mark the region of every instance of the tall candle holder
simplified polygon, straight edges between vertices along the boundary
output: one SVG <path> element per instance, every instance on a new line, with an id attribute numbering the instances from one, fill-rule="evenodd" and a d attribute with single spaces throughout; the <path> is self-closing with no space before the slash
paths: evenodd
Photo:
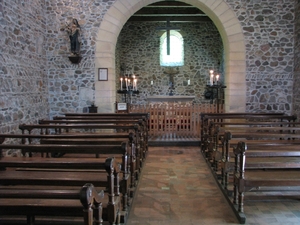
<path id="1" fill-rule="evenodd" d="M 224 105 L 224 88 L 225 90 L 226 86 L 224 86 L 220 80 L 220 75 L 218 74 L 214 74 L 214 72 L 215 71 L 211 70 L 209 72 L 209 82 L 206 86 L 206 89 L 204 95 L 205 99 L 211 100 L 210 101 L 210 103 L 213 104 L 213 103 L 216 104 L 217 110 L 217 112 L 219 112 L 221 107 Z"/>
<path id="2" fill-rule="evenodd" d="M 210 70 L 209 73 L 210 74 L 209 77 L 209 82 L 210 86 L 217 85 L 219 85 L 220 81 L 220 76 L 219 74 L 215 74 L 214 71 L 215 70 Z"/>
<path id="3" fill-rule="evenodd" d="M 132 96 L 133 96 L 140 93 L 137 87 L 137 80 L 136 75 L 132 74 L 124 74 L 120 79 L 120 89 L 118 90 L 117 91 L 118 94 L 123 94 L 125 99 L 125 102 L 128 103 L 132 103 Z"/>

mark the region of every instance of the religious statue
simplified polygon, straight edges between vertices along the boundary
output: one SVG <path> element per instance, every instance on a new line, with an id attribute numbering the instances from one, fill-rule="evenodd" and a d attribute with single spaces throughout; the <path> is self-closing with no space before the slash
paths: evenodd
<path id="1" fill-rule="evenodd" d="M 164 72 L 164 73 L 169 75 L 169 91 L 168 95 L 171 96 L 175 95 L 174 94 L 175 87 L 174 86 L 175 82 L 174 81 L 174 75 L 179 73 L 178 67 L 175 71 L 175 69 L 170 67 L 171 68 L 166 69 Z"/>
<path id="2" fill-rule="evenodd" d="M 66 30 L 69 36 L 70 40 L 71 54 L 74 55 L 79 55 L 80 53 L 80 40 L 79 42 L 80 31 L 81 29 L 79 24 L 77 20 L 78 19 L 73 18 L 71 23 L 66 25 Z"/>

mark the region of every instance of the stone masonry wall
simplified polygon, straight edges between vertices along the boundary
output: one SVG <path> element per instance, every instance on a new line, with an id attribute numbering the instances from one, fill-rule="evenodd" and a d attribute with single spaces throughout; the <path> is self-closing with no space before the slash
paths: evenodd
<path id="1" fill-rule="evenodd" d="M 138 79 L 138 87 L 140 94 L 132 98 L 132 103 L 141 104 L 145 104 L 147 96 L 154 95 L 169 95 L 170 80 L 169 75 L 165 73 L 171 68 L 160 66 L 160 37 L 164 32 L 158 31 L 156 27 L 164 27 L 166 23 L 145 23 L 131 22 L 125 24 L 119 36 L 118 43 L 119 60 L 118 65 L 128 72 L 136 74 Z M 204 98 L 204 94 L 209 77 L 209 70 L 214 69 L 223 79 L 222 63 L 223 47 L 221 38 L 215 26 L 212 22 L 207 22 L 203 23 L 196 23 L 192 24 L 184 23 L 172 23 L 171 25 L 178 28 L 184 40 L 184 66 L 170 67 L 179 73 L 174 75 L 174 95 L 190 95 L 195 96 L 196 103 L 209 101 Z M 119 68 L 117 68 L 118 75 L 125 73 Z M 119 96 L 118 102 L 124 101 L 124 96 Z M 117 82 L 116 90 L 120 90 L 120 82 Z M 120 77 L 118 76 L 116 80 L 120 81 Z M 151 81 L 153 81 L 153 85 L 151 87 Z M 187 84 L 190 79 L 190 85 Z"/>
<path id="2" fill-rule="evenodd" d="M 46 51 L 46 29 L 47 27 L 45 13 L 45 0 L 34 0 L 18 1 L 6 0 L 0 2 L 0 68 L 0 118 L 1 124 L 0 129 L 0 133 L 20 132 L 17 126 L 22 123 L 37 123 L 37 119 L 47 118 L 49 114 L 48 89 L 47 64 Z"/>
<path id="3" fill-rule="evenodd" d="M 105 13 L 114 1 L 104 0 L 92 1 L 88 0 L 84 1 L 75 0 L 46 0 L 47 14 L 49 22 L 47 29 L 49 34 L 47 39 L 48 45 L 47 51 L 48 61 L 49 90 L 50 116 L 60 115 L 66 112 L 86 112 L 88 107 L 94 102 L 95 76 L 95 64 L 94 59 L 96 40 L 96 35 L 103 17 Z M 70 23 L 73 18 L 77 19 L 81 28 L 80 36 L 81 46 L 81 53 L 82 59 L 80 64 L 72 64 L 67 57 L 70 55 L 70 44 L 68 35 L 65 29 L 67 23 Z"/>
<path id="4" fill-rule="evenodd" d="M 247 71 L 246 70 L 247 98 L 247 110 L 252 112 L 259 111 L 276 111 L 285 112 L 289 114 L 292 112 L 293 83 L 294 53 L 294 5 L 295 1 L 291 0 L 277 0 L 259 1 L 255 0 L 247 1 L 240 1 L 237 5 L 237 1 L 227 0 L 229 4 L 236 13 L 243 29 L 245 38 Z"/>
<path id="5" fill-rule="evenodd" d="M 295 61 L 294 59 L 295 64 L 294 69 L 294 75 L 293 102 L 293 114 L 297 115 L 299 119 L 300 117 L 300 13 L 299 15 L 300 9 L 300 1 L 298 0 L 296 2 L 295 12 L 299 12 L 295 14 L 295 36 L 294 34 L 295 42 L 294 53 Z"/>
<path id="6" fill-rule="evenodd" d="M 12 132 L 18 130 L 17 125 L 21 122 L 34 122 L 40 118 L 50 117 L 66 112 L 83 112 L 94 100 L 95 72 L 94 57 L 97 39 L 97 33 L 105 13 L 116 0 L 18 0 L 6 0 L 0 2 L 0 42 L 1 58 L 0 81 L 0 110 L 1 132 Z M 245 37 L 246 57 L 247 111 L 283 111 L 290 113 L 293 107 L 292 102 L 294 97 L 294 108 L 297 112 L 299 91 L 293 96 L 293 85 L 297 79 L 294 80 L 294 67 L 298 68 L 299 58 L 294 62 L 294 40 L 296 36 L 296 53 L 299 54 L 298 45 L 299 39 L 294 29 L 295 1 L 299 7 L 298 1 L 292 0 L 270 0 L 266 1 L 254 0 L 225 0 L 235 13 L 241 24 Z M 71 64 L 68 59 L 69 51 L 69 40 L 64 29 L 66 22 L 70 22 L 72 18 L 77 18 L 81 26 L 82 40 L 81 52 L 83 59 L 79 65 Z M 184 80 L 198 68 L 187 66 L 184 71 L 179 71 Z M 158 70 L 156 74 L 161 74 L 162 70 Z M 296 30 L 298 34 L 299 21 Z M 295 84 L 295 90 L 300 90 Z M 182 85 L 183 81 L 177 83 Z M 153 61 L 149 55 L 149 60 Z"/>
<path id="7" fill-rule="evenodd" d="M 258 1 L 256 0 L 246 1 L 225 0 L 233 10 L 240 21 L 245 37 L 246 56 L 247 66 L 246 71 L 247 97 L 247 111 L 277 111 L 291 113 L 293 93 L 292 94 L 293 80 L 294 54 L 293 50 L 294 44 L 294 31 L 293 27 L 294 9 L 294 0 L 279 0 Z M 96 45 L 96 38 L 97 30 L 106 11 L 116 1 L 99 1 L 60 0 L 54 1 L 48 0 L 46 1 L 48 17 L 50 21 L 54 21 L 48 28 L 48 32 L 52 32 L 53 38 L 49 39 L 49 46 L 55 46 L 48 51 L 49 70 L 50 105 L 51 115 L 56 115 L 68 111 L 76 111 L 81 112 L 86 110 L 86 107 L 90 105 L 94 98 L 94 76 L 95 70 L 93 56 Z M 64 24 L 72 18 L 73 17 L 78 19 L 82 29 L 83 44 L 82 49 L 83 61 L 77 66 L 72 65 L 68 60 L 68 40 L 63 30 Z M 180 71 L 185 80 L 189 73 Z M 151 60 L 151 64 L 157 63 L 149 56 L 147 63 Z M 157 70 L 154 74 L 161 74 L 162 70 Z M 158 38 L 155 33 L 155 40 L 158 44 Z M 116 59 L 123 56 L 116 54 Z M 183 80 L 177 83 L 183 85 Z M 145 81 L 144 86 L 150 80 Z M 134 55 L 138 58 L 141 55 Z M 166 92 L 164 89 L 161 93 Z M 116 69 L 118 70 L 118 63 Z M 116 85 L 118 85 L 118 79 Z"/>

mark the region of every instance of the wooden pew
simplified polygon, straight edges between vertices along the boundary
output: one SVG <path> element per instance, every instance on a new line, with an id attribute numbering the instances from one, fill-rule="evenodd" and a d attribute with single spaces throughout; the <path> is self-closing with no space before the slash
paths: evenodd
<path id="1" fill-rule="evenodd" d="M 128 165 L 128 143 L 124 142 L 119 145 L 106 145 L 88 144 L 84 145 L 68 144 L 0 144 L 0 149 L 1 157 L 3 149 L 20 149 L 23 154 L 35 152 L 40 153 L 49 153 L 64 152 L 71 155 L 78 155 L 82 156 L 76 160 L 100 160 L 96 158 L 85 158 L 81 155 L 92 154 L 100 154 L 108 156 L 122 155 L 122 161 L 120 161 L 122 178 L 119 185 L 120 185 L 122 196 L 122 208 L 125 213 L 128 207 L 129 202 L 129 198 L 132 196 L 131 192 L 134 191 L 130 188 L 131 186 L 131 178 L 130 171 L 128 171 L 129 166 Z M 44 158 L 39 158 L 35 157 L 36 160 L 42 160 Z M 69 158 L 60 158 L 63 160 L 68 160 Z M 3 156 L 0 161 L 5 159 Z M 55 159 L 60 159 L 59 157 Z"/>
<path id="2" fill-rule="evenodd" d="M 142 142 L 141 143 L 141 147 L 145 153 L 145 155 L 148 151 L 148 143 L 149 117 L 150 117 L 148 113 L 125 114 L 107 113 L 109 114 L 97 113 L 84 113 L 80 114 L 72 114 L 64 116 L 56 116 L 52 119 L 56 121 L 60 120 L 64 121 L 68 121 L 68 123 L 71 121 L 75 123 L 81 123 L 80 121 L 82 121 L 82 123 L 107 123 L 119 124 L 138 123 L 143 133 L 143 137 L 141 138 Z"/>
<path id="3" fill-rule="evenodd" d="M 263 189 L 272 191 L 276 187 L 280 187 L 280 195 L 284 194 L 285 191 L 291 191 L 291 187 L 300 187 L 300 150 L 299 145 L 295 145 L 276 147 L 267 150 L 264 146 L 248 145 L 244 142 L 239 142 L 234 149 L 235 157 L 235 165 L 234 188 L 233 204 L 239 214 L 241 223 L 245 223 L 244 206 L 244 202 L 245 194 L 250 191 L 254 192 Z"/>
<path id="4" fill-rule="evenodd" d="M 300 145 L 300 134 L 272 134 L 274 135 L 268 134 L 260 134 L 257 139 L 247 140 L 243 138 L 249 145 L 261 146 L 267 151 L 276 148 L 287 148 L 290 146 L 296 146 Z M 234 171 L 234 152 L 233 148 L 237 145 L 237 143 L 241 141 L 241 138 L 237 138 L 235 141 L 225 144 L 224 145 L 226 149 L 222 150 L 221 157 L 216 159 L 216 162 L 218 159 L 221 170 L 220 178 L 221 182 L 224 189 L 230 193 L 229 187 L 228 187 L 230 183 L 229 180 L 230 177 L 233 177 Z M 227 137 L 231 137 L 231 134 L 228 132 L 224 137 L 226 143 Z M 258 138 L 266 138 L 262 140 Z M 243 137 L 238 135 L 236 136 Z"/>
<path id="5" fill-rule="evenodd" d="M 250 121 L 238 122 L 234 120 L 230 122 L 225 121 L 211 121 L 210 124 L 209 134 L 210 138 L 209 140 L 210 144 L 206 153 L 207 160 L 212 167 L 214 172 L 219 179 L 221 186 L 226 192 L 231 193 L 232 191 L 227 187 L 230 183 L 229 180 L 233 175 L 234 169 L 232 160 L 234 157 L 233 148 L 239 141 L 244 140 L 249 143 L 262 144 L 266 146 L 272 146 L 291 145 L 300 144 L 300 136 L 299 132 L 300 128 L 300 123 L 296 122 L 278 122 Z M 219 171 L 219 167 L 222 169 Z"/>
<path id="6" fill-rule="evenodd" d="M 125 117 L 132 118 L 144 118 L 148 119 L 150 118 L 150 114 L 148 113 L 64 113 L 64 116 L 69 117 L 79 116 L 92 117 L 96 117 L 100 116 L 105 117 L 113 117 L 117 116 L 119 118 L 127 118 Z"/>
<path id="7" fill-rule="evenodd" d="M 104 160 L 99 159 L 87 160 L 75 158 L 62 159 L 38 158 L 14 157 L 5 157 L 0 160 L 0 215 L 5 217 L 10 216 L 27 216 L 27 225 L 33 225 L 37 216 L 47 216 L 51 222 L 53 217 L 71 217 L 70 224 L 76 216 L 82 217 L 85 225 L 102 224 L 103 220 L 107 221 L 111 224 L 119 223 L 120 211 L 119 188 L 119 177 L 120 167 L 114 158 L 108 158 Z M 106 195 L 103 191 L 97 192 L 95 187 L 101 187 L 105 189 Z"/>
<path id="8" fill-rule="evenodd" d="M 147 130 L 149 129 L 149 125 L 150 113 L 65 113 L 64 116 L 69 118 L 73 117 L 73 118 L 77 117 L 78 119 L 81 118 L 94 118 L 92 119 L 100 118 L 100 117 L 104 119 L 123 119 L 121 120 L 128 119 L 141 119 L 145 122 L 148 129 Z M 148 135 L 147 136 L 148 138 Z"/>
<path id="9" fill-rule="evenodd" d="M 37 221 L 39 216 L 43 216 L 43 222 L 46 222 L 45 216 L 51 216 L 50 221 L 54 224 L 53 220 L 55 216 L 62 215 L 66 218 L 69 217 L 69 219 L 64 219 L 64 223 L 74 224 L 74 218 L 77 218 L 83 214 L 82 218 L 77 219 L 82 222 L 80 224 L 90 225 L 94 224 L 99 225 L 103 225 L 102 212 L 102 202 L 104 199 L 104 191 L 98 192 L 92 184 L 88 183 L 83 186 L 80 190 L 66 189 L 41 189 L 33 187 L 32 189 L 28 186 L 24 188 L 0 188 L 0 216 L 1 224 L 5 225 L 6 223 L 19 225 L 22 224 L 33 225 Z M 26 221 L 21 217 L 26 216 Z M 23 215 L 20 217 L 17 215 Z"/>
<path id="10" fill-rule="evenodd" d="M 210 122 L 209 130 L 206 141 L 209 142 L 207 150 L 207 155 L 213 155 L 212 159 L 218 151 L 219 148 L 221 148 L 223 153 L 224 153 L 224 149 L 228 148 L 229 141 L 233 141 L 235 139 L 239 139 L 243 138 L 248 140 L 251 139 L 286 139 L 292 137 L 287 137 L 283 134 L 299 133 L 300 129 L 300 123 L 296 122 L 253 122 L 250 121 L 246 122 Z M 278 136 L 279 132 L 283 136 Z M 224 157 L 224 154 L 221 156 Z M 227 134 L 230 133 L 230 135 Z"/>
<path id="11" fill-rule="evenodd" d="M 141 134 L 140 135 L 136 137 L 137 141 L 136 146 L 137 150 L 141 150 L 137 152 L 138 156 L 137 155 L 138 160 L 144 159 L 146 156 L 148 149 L 148 131 L 145 120 L 139 119 L 133 119 L 129 118 L 123 119 L 104 119 L 100 117 L 93 117 L 92 119 L 89 117 L 84 117 L 81 119 L 70 119 L 67 117 L 55 117 L 55 119 L 51 120 L 39 120 L 39 124 L 55 124 L 59 125 L 70 124 L 68 125 L 77 124 L 89 124 L 116 125 L 133 125 L 131 126 L 137 125 L 139 126 L 141 130 L 139 134 Z"/>
<path id="12" fill-rule="evenodd" d="M 124 154 L 119 155 L 115 154 L 112 156 L 119 158 L 128 169 L 122 169 L 126 174 L 130 175 L 131 179 L 130 184 L 131 191 L 129 192 L 133 192 L 137 184 L 141 170 L 139 161 L 139 155 L 136 154 L 136 143 L 133 134 L 131 135 L 129 134 L 130 137 L 122 138 L 116 138 L 112 136 L 109 136 L 109 139 L 106 135 L 104 138 L 98 136 L 97 134 L 98 138 L 88 138 L 83 135 L 66 138 L 55 137 L 53 138 L 42 138 L 40 142 L 42 144 L 54 144 L 77 145 L 115 145 L 124 143 L 128 142 L 127 159 L 124 159 Z M 62 157 L 64 154 L 60 154 L 54 157 Z M 99 153 L 97 153 L 95 157 L 99 157 Z M 131 196 L 134 194 L 132 193 L 129 195 Z M 101 155 L 105 155 L 102 152 Z M 138 160 L 135 159 L 138 158 Z M 61 136 L 63 135 L 58 135 Z"/>
<path id="13" fill-rule="evenodd" d="M 139 167 L 141 167 L 145 159 L 145 154 L 146 156 L 145 150 L 140 147 L 141 143 L 144 143 L 144 134 L 141 130 L 140 126 L 136 124 L 121 125 L 115 124 L 117 125 L 111 124 L 22 124 L 18 126 L 22 132 L 22 134 L 27 134 L 25 133 L 31 134 L 33 130 L 38 130 L 40 134 L 50 134 L 52 133 L 57 134 L 79 132 L 83 132 L 88 133 L 92 132 L 94 133 L 98 133 L 105 130 L 108 131 L 121 130 L 128 133 L 133 132 L 136 136 L 138 138 L 137 141 L 140 144 L 136 146 L 137 159 L 140 164 Z"/>
<path id="14" fill-rule="evenodd" d="M 210 133 L 209 133 L 211 122 L 210 124 L 211 121 L 218 122 L 246 122 L 253 121 L 251 122 L 258 121 L 260 122 L 267 121 L 277 122 L 282 121 L 295 122 L 297 118 L 295 115 L 287 115 L 280 113 L 205 113 L 201 114 L 201 148 L 202 152 L 208 151 L 207 150 L 208 146 L 211 138 L 212 138 Z"/>
<path id="15" fill-rule="evenodd" d="M 250 118 L 248 117 L 256 116 L 260 116 L 264 117 L 273 116 L 277 117 L 278 116 L 285 116 L 285 114 L 283 113 L 246 113 L 248 112 L 242 113 L 243 112 L 239 113 L 202 113 L 200 114 L 201 124 L 201 137 L 207 133 L 210 121 L 215 121 L 215 122 L 219 121 L 224 122 L 224 119 L 235 119 L 244 120 Z"/>
<path id="16" fill-rule="evenodd" d="M 73 118 L 77 117 L 78 119 L 81 118 L 81 119 L 85 117 L 86 118 L 94 118 L 92 119 L 100 118 L 100 117 L 104 119 L 123 119 L 121 120 L 130 119 L 141 119 L 146 122 L 147 132 L 149 129 L 149 125 L 150 113 L 65 113 L 64 116 L 69 118 L 73 117 Z M 147 139 L 148 137 L 148 132 L 146 137 Z M 148 140 L 149 139 L 145 140 L 147 142 Z"/>
<path id="17" fill-rule="evenodd" d="M 131 150 L 130 151 L 130 158 L 132 166 L 132 181 L 138 179 L 139 174 L 145 158 L 146 153 L 142 152 L 141 143 L 144 142 L 142 132 L 140 131 L 140 127 L 136 124 L 115 125 L 111 124 L 50 124 L 46 124 L 21 124 L 19 127 L 23 134 L 29 133 L 30 134 L 37 129 L 40 134 L 49 134 L 53 132 L 58 135 L 65 134 L 74 134 L 73 131 L 77 135 L 89 134 L 92 129 L 108 130 L 117 129 L 121 129 L 127 131 L 126 133 L 118 133 L 120 132 L 112 133 L 108 133 L 104 132 L 103 134 L 95 131 L 91 134 L 98 135 L 97 138 L 92 136 L 94 144 L 96 141 L 94 140 L 99 139 L 98 143 L 107 144 L 115 144 L 115 142 L 119 143 L 123 141 L 122 139 L 126 134 L 131 136 L 129 138 Z M 66 143 L 67 139 L 65 137 L 63 142 L 59 136 L 54 138 L 44 138 L 42 143 L 60 143 L 58 144 Z M 75 137 L 69 137 L 68 144 L 76 138 L 79 145 L 79 139 L 91 139 L 88 137 L 73 136 Z M 63 155 L 64 153 L 59 153 L 58 151 L 57 155 Z M 133 181 L 132 185 L 135 183 Z M 87 129 L 88 131 L 83 130 Z M 77 133 L 81 131 L 81 133 Z"/>
<path id="18" fill-rule="evenodd" d="M 42 144 L 87 144 L 85 145 L 92 144 L 115 145 L 119 143 L 120 145 L 124 142 L 128 142 L 130 148 L 126 151 L 128 151 L 127 160 L 128 160 L 127 171 L 130 171 L 131 177 L 131 188 L 135 183 L 138 178 L 138 174 L 140 170 L 139 165 L 137 162 L 136 157 L 139 157 L 136 154 L 136 136 L 131 132 L 129 133 L 102 133 L 86 134 L 82 133 L 74 134 L 61 134 L 55 135 L 23 134 L 0 134 L 0 144 L 3 144 L 5 140 L 13 140 L 18 143 L 23 144 L 41 143 Z M 58 157 L 63 155 L 63 153 L 52 153 L 52 157 Z M 97 153 L 95 157 L 99 157 L 99 153 Z M 122 158 L 120 161 L 124 161 Z M 114 155 L 115 157 L 118 155 Z"/>
<path id="19" fill-rule="evenodd" d="M 297 118 L 295 115 L 287 115 L 283 113 L 202 113 L 200 114 L 201 120 L 201 135 L 206 133 L 205 132 L 206 128 L 209 124 L 211 121 L 218 122 L 224 122 L 228 121 L 233 122 L 233 120 L 241 122 L 242 121 L 257 120 L 261 121 L 265 121 L 269 120 L 270 122 L 270 119 L 280 121 L 287 121 L 291 122 L 291 121 L 295 122 Z"/>

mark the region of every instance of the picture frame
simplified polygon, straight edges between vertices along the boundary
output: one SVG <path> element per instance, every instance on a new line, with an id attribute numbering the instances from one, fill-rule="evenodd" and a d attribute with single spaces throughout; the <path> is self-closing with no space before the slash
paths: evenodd
<path id="1" fill-rule="evenodd" d="M 101 81 L 107 81 L 108 79 L 108 69 L 106 68 L 99 68 L 98 71 L 98 80 Z"/>

